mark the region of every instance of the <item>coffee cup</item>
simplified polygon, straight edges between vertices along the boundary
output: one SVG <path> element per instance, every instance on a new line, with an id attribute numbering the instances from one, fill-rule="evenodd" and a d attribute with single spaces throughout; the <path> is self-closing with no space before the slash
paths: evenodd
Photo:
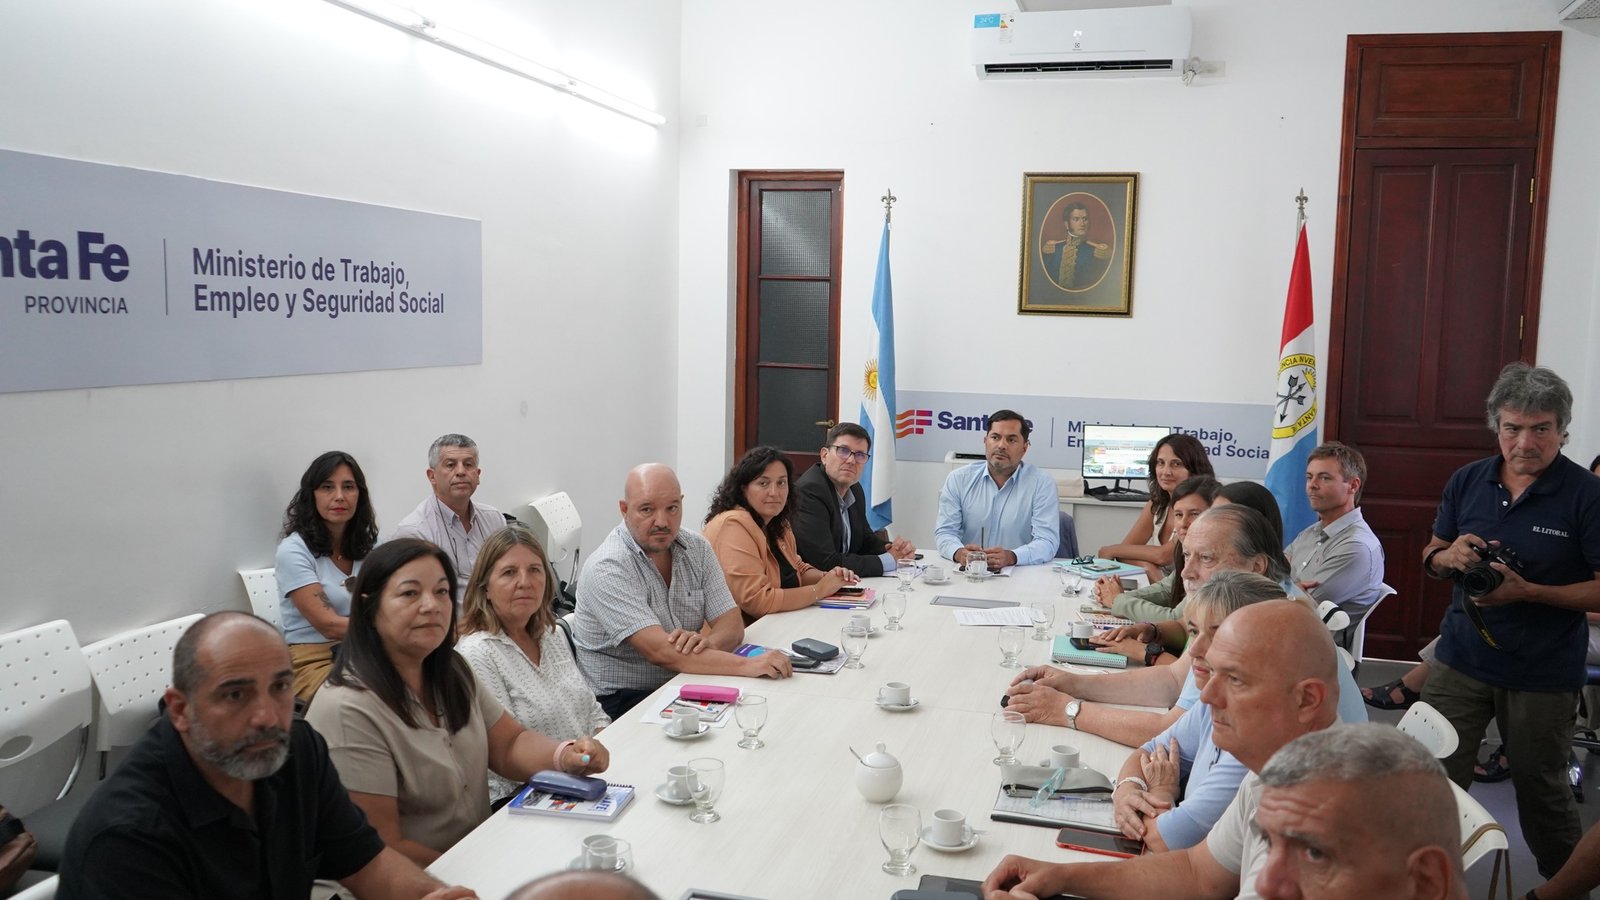
<path id="1" fill-rule="evenodd" d="M 854 614 L 850 616 L 849 623 L 852 626 L 858 627 L 870 633 L 871 629 L 871 620 L 869 615 L 865 614 Z"/>
<path id="2" fill-rule="evenodd" d="M 677 800 L 687 800 L 691 798 L 690 785 L 692 774 L 690 768 L 684 764 L 670 767 L 667 771 L 668 777 L 666 788 L 668 795 Z"/>
<path id="3" fill-rule="evenodd" d="M 668 726 L 673 734 L 683 736 L 691 735 L 698 732 L 700 725 L 699 711 L 691 708 L 678 707 L 673 710 L 672 719 Z"/>
<path id="4" fill-rule="evenodd" d="M 1094 627 L 1092 623 L 1087 621 L 1073 621 L 1071 633 L 1073 638 L 1084 639 L 1090 639 L 1094 634 Z"/>
<path id="5" fill-rule="evenodd" d="M 631 847 L 626 841 L 607 835 L 602 834 L 586 836 L 581 842 L 581 865 L 586 869 L 608 871 L 624 871 L 631 867 Z"/>
<path id="6" fill-rule="evenodd" d="M 1054 768 L 1075 768 L 1079 767 L 1080 754 L 1078 749 L 1070 745 L 1055 745 L 1050 748 L 1050 765 Z"/>
<path id="7" fill-rule="evenodd" d="M 885 705 L 898 706 L 907 706 L 910 702 L 910 689 L 908 684 L 900 682 L 889 682 L 878 689 L 878 702 Z"/>
<path id="8" fill-rule="evenodd" d="M 947 577 L 945 569 L 942 565 L 936 564 L 930 564 L 924 568 L 923 576 L 925 581 L 931 583 L 941 583 L 945 581 Z"/>
<path id="9" fill-rule="evenodd" d="M 930 831 L 930 837 L 933 842 L 949 847 L 960 846 L 967 840 L 967 830 L 964 813 L 953 809 L 939 809 L 934 811 Z"/>

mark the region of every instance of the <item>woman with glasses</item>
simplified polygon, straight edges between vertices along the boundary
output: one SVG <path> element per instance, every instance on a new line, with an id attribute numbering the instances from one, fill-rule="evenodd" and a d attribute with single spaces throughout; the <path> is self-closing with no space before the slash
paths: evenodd
<path id="1" fill-rule="evenodd" d="M 332 667 L 335 648 L 345 635 L 351 599 L 349 586 L 379 534 L 362 469 L 353 457 L 342 451 L 329 451 L 317 457 L 303 474 L 299 488 L 286 508 L 281 540 L 276 550 L 275 569 L 282 626 L 294 666 L 294 690 L 296 697 L 309 704 Z"/>
<path id="2" fill-rule="evenodd" d="M 796 505 L 790 487 L 794 468 L 784 453 L 774 447 L 762 446 L 750 449 L 724 478 L 712 498 L 703 534 L 716 552 L 735 602 L 742 608 L 747 624 L 766 614 L 803 608 L 859 579 L 852 571 L 840 566 L 824 572 L 800 560 L 790 522 Z"/>

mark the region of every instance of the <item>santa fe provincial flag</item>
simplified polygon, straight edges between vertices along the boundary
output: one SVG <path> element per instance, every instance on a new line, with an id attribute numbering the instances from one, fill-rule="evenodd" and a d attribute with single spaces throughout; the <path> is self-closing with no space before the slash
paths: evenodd
<path id="1" fill-rule="evenodd" d="M 1283 321 L 1268 471 L 1265 482 L 1279 504 L 1283 522 L 1285 546 L 1315 521 L 1304 490 L 1305 471 L 1309 454 L 1318 444 L 1317 369 L 1310 272 L 1305 225 L 1301 224 L 1289 284 Z"/>
<path id="2" fill-rule="evenodd" d="M 894 337 L 889 253 L 890 247 L 890 226 L 886 220 L 882 234 L 872 302 L 872 326 L 868 344 L 875 349 L 876 357 L 868 359 L 865 368 L 859 420 L 871 437 L 872 453 L 861 480 L 865 492 L 868 524 L 875 530 L 886 527 L 892 520 L 893 473 L 896 449 Z"/>

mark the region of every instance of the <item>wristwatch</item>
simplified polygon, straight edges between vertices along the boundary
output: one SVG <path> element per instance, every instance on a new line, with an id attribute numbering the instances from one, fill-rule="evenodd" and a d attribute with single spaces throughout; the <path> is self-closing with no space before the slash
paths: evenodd
<path id="1" fill-rule="evenodd" d="M 1153 666 L 1165 650 L 1164 644 L 1161 641 L 1157 640 L 1146 643 L 1145 648 L 1144 663 L 1145 667 L 1149 667 Z"/>
<path id="2" fill-rule="evenodd" d="M 1074 699 L 1069 702 L 1065 708 L 1067 726 L 1071 729 L 1076 730 L 1078 726 L 1076 720 L 1082 709 L 1083 701 L 1079 699 Z"/>

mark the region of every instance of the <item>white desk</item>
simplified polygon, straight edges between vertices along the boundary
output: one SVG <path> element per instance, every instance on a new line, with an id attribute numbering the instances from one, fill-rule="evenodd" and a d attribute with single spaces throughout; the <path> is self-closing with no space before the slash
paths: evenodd
<path id="1" fill-rule="evenodd" d="M 800 673 L 784 681 L 681 675 L 600 735 L 612 754 L 608 780 L 636 785 L 639 795 L 615 822 L 568 821 L 498 812 L 429 868 L 446 883 L 470 885 L 486 900 L 503 897 L 528 880 L 569 864 L 585 835 L 605 831 L 632 843 L 636 876 L 665 900 L 673 900 L 691 887 L 763 898 L 885 898 L 898 889 L 915 887 L 922 873 L 981 879 L 1010 851 L 1037 857 L 1103 859 L 1055 848 L 1055 829 L 995 822 L 988 819 L 1000 778 L 988 723 L 1016 670 L 1001 668 L 996 628 L 956 626 L 951 607 L 929 605 L 936 593 L 1057 603 L 1057 628 L 1075 616 L 1080 600 L 1061 596 L 1059 582 L 1045 565 L 976 585 L 959 576 L 940 588 L 916 582 L 900 632 L 879 631 L 862 656 L 866 668 L 827 675 Z M 936 807 L 963 810 L 971 826 L 985 832 L 971 851 L 948 855 L 920 845 L 912 856 L 918 875 L 891 877 L 879 868 L 887 856 L 878 838 L 878 805 L 863 800 L 854 787 L 856 763 L 848 747 L 867 753 L 879 741 L 903 763 L 905 782 L 895 801 L 915 805 L 927 826 Z M 727 684 L 768 696 L 770 710 L 761 750 L 740 750 L 735 722 L 691 743 L 672 740 L 641 717 L 669 702 L 682 682 Z M 727 766 L 720 822 L 705 826 L 687 820 L 691 807 L 671 807 L 652 796 L 668 767 L 698 756 L 720 757 Z M 747 629 L 746 640 L 777 648 L 808 635 L 836 644 L 849 611 L 811 608 L 765 617 Z M 1019 759 L 1041 761 L 1054 743 L 1077 745 L 1084 764 L 1114 775 L 1130 750 L 1101 737 L 1030 723 Z M 905 680 L 921 705 L 912 712 L 891 713 L 873 703 L 879 684 Z M 1021 658 L 1028 666 L 1048 661 L 1050 643 L 1028 639 Z M 893 578 L 867 579 L 880 592 L 898 588 Z M 880 608 L 873 608 L 874 624 L 885 622 Z"/>

